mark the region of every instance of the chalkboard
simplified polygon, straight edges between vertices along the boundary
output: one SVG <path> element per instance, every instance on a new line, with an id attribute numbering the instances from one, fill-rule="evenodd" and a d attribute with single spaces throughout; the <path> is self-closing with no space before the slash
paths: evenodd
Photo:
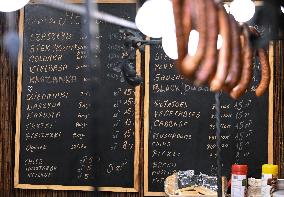
<path id="1" fill-rule="evenodd" d="M 216 176 L 216 155 L 215 114 L 215 102 L 214 93 L 210 92 L 208 87 L 196 87 L 184 79 L 176 70 L 174 61 L 168 58 L 159 44 L 147 49 L 145 76 L 146 77 L 144 121 L 144 156 L 145 160 L 144 167 L 144 171 L 145 195 L 164 195 L 164 181 L 166 177 L 180 170 L 195 170 L 195 174 L 203 173 Z M 252 84 L 248 92 L 238 100 L 233 100 L 222 92 L 220 97 L 221 107 L 221 119 L 222 175 L 229 177 L 232 163 L 249 164 L 249 170 L 248 176 L 253 177 L 260 178 L 262 164 L 272 160 L 272 143 L 267 143 L 272 141 L 272 119 L 268 120 L 268 116 L 272 118 L 272 91 L 268 92 L 263 96 L 258 98 L 254 95 L 254 90 L 260 79 L 260 65 L 257 58 L 254 62 L 254 75 Z"/>
<path id="2" fill-rule="evenodd" d="M 23 44 L 19 59 L 18 72 L 18 87 L 16 132 L 15 187 L 29 189 L 82 190 L 93 190 L 95 186 L 101 191 L 132 192 L 138 192 L 139 132 L 139 87 L 135 88 L 122 81 L 122 74 L 116 71 L 119 63 L 125 55 L 124 41 L 125 35 L 119 32 L 120 27 L 99 20 L 95 21 L 99 26 L 98 42 L 96 46 L 100 51 L 90 64 L 86 41 L 88 37 L 84 30 L 86 20 L 79 15 L 69 12 L 55 9 L 39 4 L 29 4 L 21 11 L 20 26 L 20 32 L 23 39 Z M 136 3 L 132 1 L 100 1 L 98 6 L 99 10 L 133 21 L 136 13 Z M 136 51 L 136 69 L 139 73 L 140 55 Z"/>

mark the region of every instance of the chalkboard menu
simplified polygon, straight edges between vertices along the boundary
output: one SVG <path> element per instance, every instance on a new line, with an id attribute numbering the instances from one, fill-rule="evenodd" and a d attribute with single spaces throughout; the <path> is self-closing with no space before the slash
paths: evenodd
<path id="1" fill-rule="evenodd" d="M 139 126 L 139 88 L 134 88 L 122 80 L 122 73 L 117 72 L 118 65 L 127 52 L 124 46 L 125 35 L 119 32 L 120 27 L 101 21 L 95 21 L 99 26 L 99 35 L 96 36 L 98 54 L 92 59 L 100 61 L 90 61 L 87 41 L 89 37 L 84 30 L 86 19 L 74 13 L 55 9 L 39 4 L 29 4 L 22 10 L 20 22 L 20 31 L 23 37 L 23 44 L 19 59 L 18 82 L 15 179 L 15 187 L 30 189 L 87 190 L 93 190 L 93 186 L 102 191 L 134 192 L 138 190 Z M 132 1 L 114 1 L 114 3 L 108 2 L 99 2 L 99 10 L 133 21 L 136 13 L 136 4 Z M 139 61 L 137 60 L 135 69 L 139 70 Z"/>
<path id="2" fill-rule="evenodd" d="M 184 79 L 181 75 L 177 73 L 173 60 L 170 60 L 163 51 L 161 45 L 155 45 L 150 48 L 147 54 L 146 61 L 146 78 L 144 126 L 144 143 L 145 157 L 144 172 L 145 195 L 163 195 L 165 178 L 175 172 L 182 170 L 194 170 L 196 174 L 203 173 L 216 176 L 216 153 L 215 102 L 214 93 L 210 92 L 208 87 L 196 87 Z M 272 133 L 268 119 L 269 107 L 269 92 L 258 98 L 255 96 L 254 91 L 260 79 L 260 65 L 257 58 L 254 62 L 254 75 L 252 84 L 248 92 L 238 100 L 233 100 L 223 93 L 220 95 L 221 109 L 221 119 L 222 175 L 229 177 L 232 163 L 249 164 L 249 171 L 248 176 L 253 177 L 260 178 L 261 172 L 261 165 L 268 162 L 269 149 L 272 145 L 268 143 L 268 129 Z"/>

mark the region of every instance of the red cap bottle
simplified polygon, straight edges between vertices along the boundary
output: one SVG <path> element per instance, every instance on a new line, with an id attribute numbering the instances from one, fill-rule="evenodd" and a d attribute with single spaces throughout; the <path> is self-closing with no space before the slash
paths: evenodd
<path id="1" fill-rule="evenodd" d="M 232 174 L 241 175 L 246 175 L 248 171 L 248 167 L 247 165 L 243 165 L 233 164 L 232 167 Z"/>
<path id="2" fill-rule="evenodd" d="M 234 164 L 233 166 L 232 164 L 232 168 L 231 185 L 231 197 L 245 197 L 246 195 L 247 178 L 248 166 L 246 165 L 242 165 Z"/>

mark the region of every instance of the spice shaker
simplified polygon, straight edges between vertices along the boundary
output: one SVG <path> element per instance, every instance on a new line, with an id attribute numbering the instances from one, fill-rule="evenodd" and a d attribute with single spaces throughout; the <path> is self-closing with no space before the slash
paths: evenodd
<path id="1" fill-rule="evenodd" d="M 271 189 L 272 189 L 271 185 L 268 184 L 269 181 L 278 177 L 278 165 L 269 164 L 265 164 L 263 165 L 262 166 L 262 186 L 261 191 L 262 197 L 270 197 L 271 195 Z"/>
<path id="2" fill-rule="evenodd" d="M 247 180 L 247 176 L 248 166 L 246 165 L 241 165 L 235 164 L 233 165 L 232 166 L 231 184 L 231 197 L 245 197 L 246 193 Z"/>

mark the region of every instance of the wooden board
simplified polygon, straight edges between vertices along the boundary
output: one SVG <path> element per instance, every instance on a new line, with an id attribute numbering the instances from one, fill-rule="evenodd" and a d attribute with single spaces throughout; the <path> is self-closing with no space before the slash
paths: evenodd
<path id="1" fill-rule="evenodd" d="M 134 88 L 121 80 L 121 74 L 113 71 L 125 52 L 123 46 L 123 35 L 119 33 L 119 27 L 98 21 L 100 28 L 99 40 L 101 53 L 99 53 L 101 65 L 91 65 L 85 53 L 86 45 L 84 41 L 87 37 L 83 34 L 80 15 L 53 9 L 33 2 L 25 7 L 25 11 L 21 10 L 19 30 L 23 43 L 19 54 L 17 96 L 16 122 L 14 187 L 24 189 L 80 190 L 91 191 L 95 189 L 102 191 L 125 192 L 137 192 L 139 187 L 138 175 L 139 157 L 140 101 L 140 87 Z M 99 9 L 128 19 L 133 21 L 136 11 L 136 4 L 132 1 L 115 1 L 99 1 Z M 134 64 L 136 71 L 140 74 L 140 55 L 137 50 Z M 54 98 L 56 102 L 49 104 L 43 102 L 47 98 Z M 55 117 L 50 108 L 58 110 Z"/>

